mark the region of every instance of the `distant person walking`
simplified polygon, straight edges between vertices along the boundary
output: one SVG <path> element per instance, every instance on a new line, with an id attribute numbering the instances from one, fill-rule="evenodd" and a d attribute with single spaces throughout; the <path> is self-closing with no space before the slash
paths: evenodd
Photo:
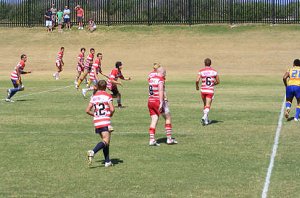
<path id="1" fill-rule="evenodd" d="M 84 16 L 84 12 L 83 7 L 82 9 L 80 5 L 77 5 L 75 8 L 77 19 L 78 25 L 78 29 L 80 29 L 78 30 L 83 29 L 83 22 Z"/>
<path id="2" fill-rule="evenodd" d="M 70 31 L 70 14 L 71 12 L 69 8 L 67 7 L 69 6 L 65 6 L 65 8 L 63 12 L 64 19 L 64 23 L 67 30 L 68 28 Z"/>
<path id="3" fill-rule="evenodd" d="M 52 15 L 51 8 L 49 8 L 46 12 L 44 16 L 46 21 L 45 25 L 47 28 L 47 32 L 51 32 L 52 30 Z"/>

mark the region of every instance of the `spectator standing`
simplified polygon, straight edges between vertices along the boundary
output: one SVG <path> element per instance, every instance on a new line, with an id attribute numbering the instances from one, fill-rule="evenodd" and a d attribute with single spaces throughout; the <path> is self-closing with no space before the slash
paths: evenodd
<path id="1" fill-rule="evenodd" d="M 55 7 L 55 4 L 53 3 L 50 10 L 51 10 L 52 14 L 52 27 L 55 27 L 56 23 L 56 18 L 57 20 L 56 16 L 57 10 Z"/>
<path id="2" fill-rule="evenodd" d="M 65 8 L 63 12 L 64 20 L 65 27 L 70 30 L 70 14 L 71 12 L 69 8 L 67 7 L 69 6 L 65 6 Z"/>
<path id="3" fill-rule="evenodd" d="M 58 15 L 55 17 L 57 17 L 58 31 L 58 32 L 62 32 L 63 17 L 63 13 L 59 8 L 59 10 L 56 15 Z"/>
<path id="4" fill-rule="evenodd" d="M 82 9 L 80 5 L 77 5 L 75 8 L 77 19 L 78 25 L 78 29 L 83 29 L 83 24 L 84 12 L 83 7 Z"/>
<path id="5" fill-rule="evenodd" d="M 45 25 L 47 28 L 47 32 L 51 32 L 52 30 L 52 15 L 51 8 L 49 8 L 46 12 L 44 16 L 46 21 Z"/>

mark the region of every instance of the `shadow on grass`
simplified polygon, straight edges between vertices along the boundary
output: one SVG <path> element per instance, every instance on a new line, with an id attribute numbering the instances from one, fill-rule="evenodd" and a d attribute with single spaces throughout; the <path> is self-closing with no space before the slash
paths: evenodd
<path id="1" fill-rule="evenodd" d="M 120 109 L 128 108 L 128 106 L 124 106 L 118 107 L 116 104 L 115 108 Z"/>
<path id="2" fill-rule="evenodd" d="M 34 99 L 17 99 L 14 101 L 19 102 L 21 102 L 34 101 Z"/>
<path id="3" fill-rule="evenodd" d="M 293 118 L 295 117 L 290 117 L 286 120 L 289 122 L 295 119 Z"/>
<path id="4" fill-rule="evenodd" d="M 121 163 L 124 163 L 124 161 L 118 158 L 114 158 L 110 160 L 112 161 L 110 162 L 112 162 L 114 166 Z M 105 164 L 105 160 L 96 160 L 95 162 L 101 163 L 101 165 L 96 165 L 89 168 L 105 167 L 103 165 Z"/>
<path id="5" fill-rule="evenodd" d="M 211 124 L 223 123 L 225 121 L 217 120 L 211 120 L 211 121 L 210 125 Z"/>

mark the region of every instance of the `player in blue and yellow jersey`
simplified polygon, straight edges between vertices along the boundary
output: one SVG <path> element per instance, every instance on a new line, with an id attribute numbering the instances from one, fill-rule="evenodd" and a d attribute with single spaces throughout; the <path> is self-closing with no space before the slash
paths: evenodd
<path id="1" fill-rule="evenodd" d="M 293 65 L 293 67 L 287 70 L 288 71 L 284 74 L 283 79 L 284 84 L 286 87 L 286 106 L 285 117 L 288 118 L 289 116 L 289 111 L 290 113 L 293 98 L 296 97 L 297 102 L 297 106 L 295 115 L 294 119 L 295 121 L 299 121 L 300 107 L 300 61 L 299 59 L 295 59 Z"/>

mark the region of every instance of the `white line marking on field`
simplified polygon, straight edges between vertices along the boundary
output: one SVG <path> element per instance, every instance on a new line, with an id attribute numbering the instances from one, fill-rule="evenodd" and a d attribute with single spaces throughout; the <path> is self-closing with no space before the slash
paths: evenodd
<path id="1" fill-rule="evenodd" d="M 276 132 L 275 139 L 274 137 L 274 142 L 272 150 L 272 154 L 270 158 L 270 162 L 267 173 L 262 194 L 262 198 L 267 198 L 267 195 L 270 183 L 271 173 L 272 175 L 272 170 L 274 166 L 274 162 L 276 155 L 278 147 L 279 139 L 281 131 L 282 126 L 282 122 L 284 114 L 285 102 L 285 96 L 282 105 L 280 114 L 278 122 L 278 126 Z"/>
<path id="2" fill-rule="evenodd" d="M 40 92 L 36 92 L 32 93 L 19 96 L 13 97 L 16 98 L 21 98 L 33 95 L 38 95 L 39 94 L 46 93 L 59 90 L 68 88 L 74 85 L 68 85 L 70 86 L 66 86 L 62 87 L 49 90 L 42 91 Z M 6 100 L 4 99 L 3 99 L 1 100 Z"/>

